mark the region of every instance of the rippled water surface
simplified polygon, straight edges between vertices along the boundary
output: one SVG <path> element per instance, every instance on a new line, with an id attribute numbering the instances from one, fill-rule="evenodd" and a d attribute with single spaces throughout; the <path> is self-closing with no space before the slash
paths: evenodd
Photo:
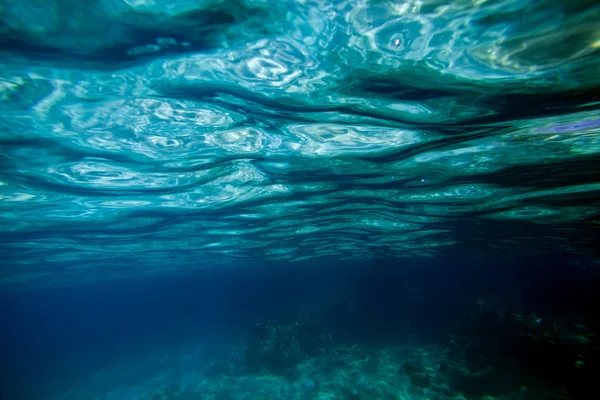
<path id="1" fill-rule="evenodd" d="M 0 1 L 0 249 L 2 286 L 67 284 L 215 266 L 331 258 L 358 261 L 382 257 L 431 256 L 450 250 L 549 255 L 556 253 L 597 255 L 600 189 L 600 7 L 596 1 L 432 0 L 390 1 L 349 0 L 299 1 L 236 0 L 186 1 L 157 0 L 41 1 Z"/>

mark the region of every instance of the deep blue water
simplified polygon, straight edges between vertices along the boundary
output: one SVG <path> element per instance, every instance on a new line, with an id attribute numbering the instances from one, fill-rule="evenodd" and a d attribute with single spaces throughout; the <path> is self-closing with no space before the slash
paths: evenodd
<path id="1" fill-rule="evenodd" d="M 600 271 L 566 265 L 564 260 L 506 259 L 491 261 L 471 256 L 452 260 L 386 261 L 364 264 L 314 265 L 300 269 L 284 268 L 262 268 L 223 271 L 211 270 L 186 279 L 157 277 L 119 282 L 3 294 L 0 298 L 0 347 L 2 387 L 6 399 L 119 399 L 244 398 L 248 391 L 258 398 L 279 398 L 268 390 L 262 397 L 253 393 L 261 384 L 255 381 L 229 398 L 218 391 L 212 398 L 203 391 L 215 382 L 198 383 L 213 360 L 227 360 L 234 366 L 233 379 L 243 379 L 248 342 L 256 323 L 267 318 L 277 318 L 299 308 L 324 319 L 337 346 L 360 346 L 349 356 L 355 363 L 361 361 L 362 347 L 390 353 L 397 345 L 415 349 L 425 348 L 431 353 L 448 346 L 448 337 L 458 324 L 477 326 L 473 317 L 475 299 L 500 299 L 499 313 L 506 309 L 516 310 L 535 325 L 534 334 L 548 334 L 533 320 L 539 316 L 551 322 L 552 330 L 586 323 L 585 334 L 598 328 Z M 539 380 L 549 386 L 546 362 L 566 375 L 572 365 L 561 360 L 529 360 L 524 356 L 516 361 L 527 365 L 515 378 L 523 386 Z M 586 343 L 587 368 L 575 368 L 579 375 L 560 379 L 563 384 L 576 384 L 582 388 L 571 398 L 578 398 L 592 388 L 598 361 L 594 343 Z M 181 396 L 150 397 L 155 387 L 175 382 L 183 387 Z M 310 379 L 324 382 L 335 379 L 318 364 L 307 367 Z M 412 392 L 408 384 L 397 394 L 408 392 L 409 398 L 431 398 L 431 393 Z M 501 332 L 482 332 L 481 337 L 500 342 L 506 340 Z M 301 379 L 292 372 L 283 373 L 284 379 Z M 377 374 L 367 369 L 366 376 L 375 381 Z M 302 396 L 299 390 L 284 398 Z M 495 350 L 479 350 L 481 357 Z"/>
<path id="2" fill-rule="evenodd" d="M 579 399 L 593 387 L 593 371 L 600 366 L 598 274 L 600 253 L 600 6 L 596 1 L 284 0 L 47 0 L 0 1 L 0 400 L 192 400 L 205 399 L 384 400 Z"/>

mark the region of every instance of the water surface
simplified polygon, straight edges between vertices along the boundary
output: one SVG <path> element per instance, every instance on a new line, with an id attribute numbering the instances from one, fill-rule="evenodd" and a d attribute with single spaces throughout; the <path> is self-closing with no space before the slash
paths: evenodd
<path id="1" fill-rule="evenodd" d="M 597 253 L 600 132 L 599 5 L 589 1 L 318 1 L 129 1 L 105 0 L 96 2 L 0 2 L 2 66 L 0 92 L 0 196 L 2 285 L 61 285 L 145 274 L 160 274 L 218 265 L 251 265 L 256 262 L 291 262 L 321 258 L 365 260 L 383 257 L 432 256 L 452 248 L 520 254 Z"/>

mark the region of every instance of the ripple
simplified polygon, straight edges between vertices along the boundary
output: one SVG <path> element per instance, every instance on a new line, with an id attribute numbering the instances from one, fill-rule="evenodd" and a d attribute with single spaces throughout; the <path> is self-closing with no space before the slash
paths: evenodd
<path id="1" fill-rule="evenodd" d="M 100 0 L 95 8 L 64 0 L 3 6 L 0 87 L 0 213 L 3 257 L 18 274 L 2 273 L 0 286 L 69 284 L 198 268 L 276 262 L 306 262 L 322 258 L 355 262 L 385 257 L 429 257 L 473 250 L 515 254 L 598 253 L 593 244 L 599 220 L 600 122 L 597 5 L 579 8 L 564 2 L 520 2 L 513 0 L 468 2 L 410 1 L 236 1 L 183 2 Z"/>
<path id="2" fill-rule="evenodd" d="M 308 156 L 336 156 L 346 154 L 366 154 L 370 152 L 380 152 L 416 144 L 426 140 L 425 136 L 417 132 L 408 130 L 374 127 L 325 124 L 313 124 L 309 125 L 289 125 L 286 130 L 292 135 L 291 143 L 298 143 L 300 152 Z"/>
<path id="3" fill-rule="evenodd" d="M 167 173 L 145 172 L 105 162 L 89 160 L 84 162 L 60 165 L 47 171 L 58 181 L 67 183 L 78 188 L 83 187 L 93 190 L 121 190 L 125 189 L 133 191 L 155 190 L 166 191 L 171 188 L 190 185 L 199 182 L 211 173 L 206 171 L 173 174 Z"/>

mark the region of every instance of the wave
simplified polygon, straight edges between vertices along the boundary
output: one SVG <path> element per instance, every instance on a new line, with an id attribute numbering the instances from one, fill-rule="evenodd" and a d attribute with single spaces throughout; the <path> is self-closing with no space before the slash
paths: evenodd
<path id="1" fill-rule="evenodd" d="M 349 261 L 490 251 L 505 254 L 548 256 L 567 254 L 596 257 L 599 228 L 600 182 L 600 33 L 597 29 L 600 7 L 594 2 L 456 1 L 235 1 L 57 1 L 0 2 L 1 61 L 0 84 L 0 256 L 9 267 L 0 271 L 1 284 L 56 285 L 151 274 L 183 272 L 199 268 L 290 261 L 314 262 L 323 258 Z"/>

